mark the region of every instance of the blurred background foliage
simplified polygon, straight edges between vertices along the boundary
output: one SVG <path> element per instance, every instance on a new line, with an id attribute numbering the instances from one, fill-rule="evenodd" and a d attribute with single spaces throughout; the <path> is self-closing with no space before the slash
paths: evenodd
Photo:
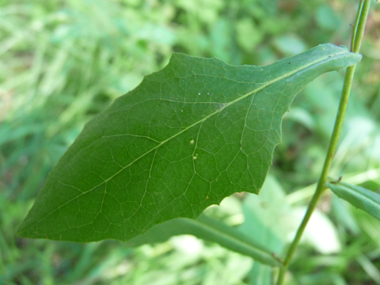
<path id="1" fill-rule="evenodd" d="M 321 43 L 331 42 L 337 45 L 348 45 L 358 1 L 340 0 L 299 1 L 295 0 L 164 0 L 55 0 L 0 0 L 0 284 L 243 284 L 269 284 L 271 269 L 253 262 L 248 258 L 190 236 L 180 236 L 158 245 L 146 245 L 132 250 L 116 240 L 87 244 L 20 239 L 15 236 L 15 231 L 31 206 L 44 180 L 59 158 L 79 133 L 85 123 L 108 106 L 116 98 L 137 86 L 144 76 L 160 69 L 166 65 L 172 51 L 182 52 L 195 56 L 218 57 L 231 64 L 266 65 L 284 57 L 296 54 Z M 274 163 L 261 196 L 237 195 L 226 199 L 220 207 L 211 207 L 207 212 L 231 225 L 241 225 L 240 229 L 250 234 L 267 233 L 261 238 L 270 240 L 278 250 L 282 250 L 294 231 L 314 190 L 313 185 L 319 174 L 333 124 L 344 75 L 344 71 L 327 74 L 317 79 L 298 95 L 283 123 L 283 142 L 276 149 Z M 327 191 L 305 235 L 304 242 L 297 252 L 287 278 L 288 284 L 380 284 L 380 222 L 342 202 Z M 362 53 L 364 57 L 358 68 L 339 149 L 334 160 L 331 179 L 343 176 L 344 181 L 380 191 L 380 5 L 373 4 L 370 13 Z"/>

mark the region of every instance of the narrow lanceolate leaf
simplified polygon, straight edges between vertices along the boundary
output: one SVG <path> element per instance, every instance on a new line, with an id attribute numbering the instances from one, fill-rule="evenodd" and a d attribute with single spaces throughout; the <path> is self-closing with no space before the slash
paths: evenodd
<path id="1" fill-rule="evenodd" d="M 203 215 L 201 215 L 197 220 L 182 218 L 171 220 L 153 227 L 144 234 L 134 238 L 127 242 L 127 245 L 132 246 L 137 246 L 148 243 L 151 244 L 167 241 L 170 237 L 177 235 L 190 234 L 202 239 L 215 242 L 224 247 L 231 250 L 251 257 L 256 261 L 271 266 L 281 266 L 281 263 L 275 258 L 270 250 L 264 246 L 258 243 L 253 239 L 245 235 L 236 229 L 228 226 L 221 222 Z"/>
<path id="2" fill-rule="evenodd" d="M 354 206 L 362 210 L 363 210 L 377 219 L 380 220 L 380 194 L 374 192 L 359 186 L 354 186 L 347 183 L 340 182 L 342 183 L 335 184 L 327 183 L 328 187 L 339 197 L 347 201 Z"/>
<path id="3" fill-rule="evenodd" d="M 73 144 L 62 157 L 47 179 L 32 209 L 18 231 L 18 235 L 24 237 L 87 242 L 108 239 L 128 240 L 144 232 L 155 225 L 177 217 L 197 218 L 208 205 L 220 203 L 226 196 L 243 191 L 258 193 L 267 173 L 275 146 L 280 142 L 282 117 L 289 107 L 296 94 L 307 84 L 322 73 L 342 69 L 359 61 L 361 56 L 330 44 L 325 44 L 293 57 L 282 60 L 268 66 L 231 66 L 216 58 L 198 58 L 175 53 L 164 69 L 145 78 L 137 88 L 116 100 L 112 106 L 89 122 Z"/>

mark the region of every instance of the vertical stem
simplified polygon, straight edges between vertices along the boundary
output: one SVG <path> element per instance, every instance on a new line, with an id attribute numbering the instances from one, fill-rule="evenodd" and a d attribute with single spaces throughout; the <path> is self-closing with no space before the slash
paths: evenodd
<path id="1" fill-rule="evenodd" d="M 360 49 L 365 28 L 368 15 L 371 2 L 371 0 L 360 0 L 365 2 L 361 9 L 361 13 L 359 23 L 356 34 L 355 35 L 355 43 L 353 52 L 358 53 Z"/>
<path id="2" fill-rule="evenodd" d="M 279 276 L 277 281 L 277 285 L 282 284 L 288 266 L 311 216 L 316 207 L 320 197 L 326 188 L 325 185 L 332 161 L 339 139 L 339 137 L 343 123 L 350 92 L 356 64 L 347 68 L 340 103 L 334 127 L 330 141 L 324 164 L 317 186 L 316 190 L 309 204 L 306 212 L 288 251 L 283 263 L 283 267 L 280 268 Z M 359 7 L 353 34 L 352 39 L 352 45 L 351 49 L 358 54 L 360 47 L 371 1 L 372 0 L 361 0 Z"/>
<path id="3" fill-rule="evenodd" d="M 362 11 L 364 2 L 364 0 L 360 0 L 358 8 L 356 17 L 355 24 L 353 28 L 353 32 L 351 42 L 351 46 L 350 51 L 353 52 L 354 52 L 354 49 L 356 37 L 358 26 Z"/>

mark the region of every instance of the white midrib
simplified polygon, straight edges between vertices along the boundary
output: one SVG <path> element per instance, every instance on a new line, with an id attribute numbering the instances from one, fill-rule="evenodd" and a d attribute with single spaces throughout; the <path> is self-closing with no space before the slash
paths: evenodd
<path id="1" fill-rule="evenodd" d="M 205 121 L 211 117 L 221 112 L 228 107 L 246 98 L 251 95 L 260 91 L 268 86 L 277 82 L 283 79 L 291 76 L 302 70 L 306 69 L 311 66 L 322 62 L 328 59 L 333 59 L 331 54 L 330 54 L 317 60 L 313 61 L 294 70 L 290 72 L 285 73 L 281 76 L 269 81 L 268 81 L 259 87 L 253 90 L 230 102 L 225 103 L 223 107 L 212 113 L 211 113 L 202 119 L 194 123 L 177 133 L 163 141 L 131 162 L 127 165 L 123 167 L 118 171 L 114 174 L 97 185 L 73 198 L 69 200 L 65 203 L 60 206 L 56 209 L 44 216 L 27 227 L 24 231 L 44 219 L 51 214 L 57 211 L 61 208 L 70 203 L 76 199 L 92 191 L 98 187 L 106 183 L 112 179 L 120 173 L 153 151 L 157 149 L 169 141 L 185 132 L 195 126 Z M 333 53 L 335 60 L 339 54 L 340 55 L 350 53 L 347 51 L 343 51 L 339 53 Z"/>

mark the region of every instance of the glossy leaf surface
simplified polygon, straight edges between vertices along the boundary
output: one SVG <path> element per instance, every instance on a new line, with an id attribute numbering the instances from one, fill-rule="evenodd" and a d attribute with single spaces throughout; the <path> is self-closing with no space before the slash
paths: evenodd
<path id="1" fill-rule="evenodd" d="M 365 211 L 366 212 L 380 221 L 380 194 L 374 192 L 359 186 L 349 185 L 351 184 L 341 182 L 337 184 L 328 183 L 328 187 L 339 197 L 345 200 L 351 204 L 355 207 Z"/>
<path id="2" fill-rule="evenodd" d="M 33 207 L 18 231 L 18 235 L 23 237 L 86 242 L 107 239 L 116 239 L 126 241 L 146 231 L 155 225 L 179 217 L 196 218 L 209 205 L 219 203 L 226 197 L 236 192 L 258 193 L 264 181 L 271 162 L 275 146 L 280 142 L 282 117 L 289 107 L 296 94 L 308 83 L 323 73 L 344 68 L 359 61 L 361 56 L 330 44 L 325 44 L 268 66 L 231 66 L 216 58 L 198 58 L 175 53 L 166 67 L 162 70 L 146 77 L 137 88 L 116 100 L 109 108 L 89 122 L 49 175 Z"/>

